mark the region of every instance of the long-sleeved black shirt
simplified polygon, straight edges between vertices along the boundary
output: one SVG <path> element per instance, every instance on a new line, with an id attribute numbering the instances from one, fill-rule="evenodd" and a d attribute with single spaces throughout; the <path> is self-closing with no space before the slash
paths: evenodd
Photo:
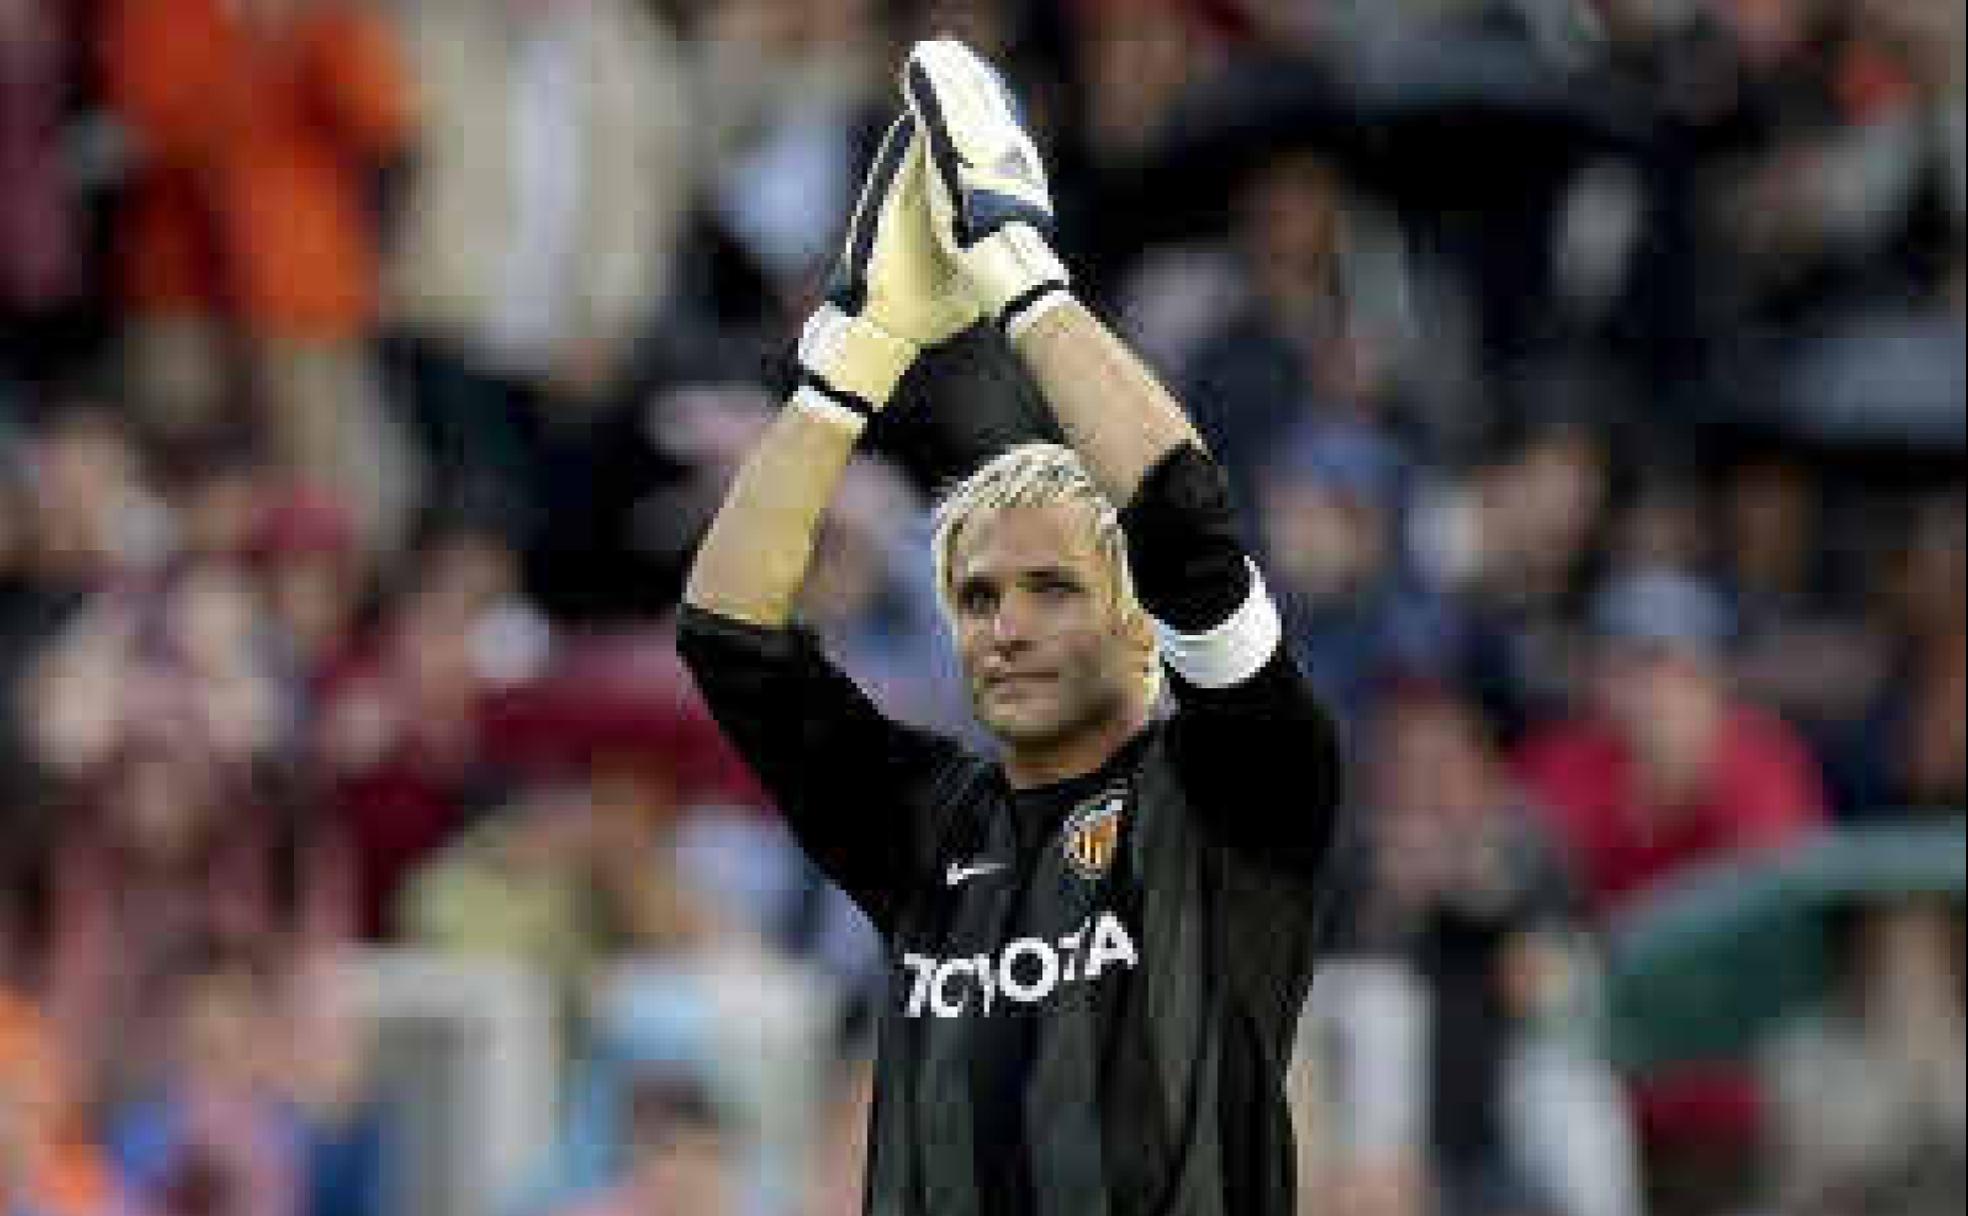
<path id="1" fill-rule="evenodd" d="M 1096 772 L 1039 789 L 1013 790 L 999 766 L 944 739 L 887 719 L 800 629 L 765 630 L 686 608 L 678 642 L 720 723 L 775 796 L 802 845 L 869 915 L 886 941 L 891 974 L 881 1014 L 867 1209 L 869 1216 L 1292 1216 L 1292 1134 L 1282 1085 L 1313 963 L 1314 908 L 1337 820 L 1339 756 L 1332 726 L 1280 645 L 1244 663 L 1256 671 L 1225 687 L 1203 687 L 1173 673 L 1175 712 L 1138 735 Z M 1158 465 L 1123 516 L 1145 605 L 1162 621 L 1228 616 L 1208 607 L 1262 594 L 1225 524 L 1219 474 L 1191 447 Z"/>

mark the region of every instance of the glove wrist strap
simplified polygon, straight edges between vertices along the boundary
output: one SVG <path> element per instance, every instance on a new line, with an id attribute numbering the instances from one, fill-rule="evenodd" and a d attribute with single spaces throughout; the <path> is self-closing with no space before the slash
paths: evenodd
<path id="1" fill-rule="evenodd" d="M 871 420 L 872 414 L 861 406 L 866 404 L 845 397 L 831 390 L 815 378 L 809 377 L 794 390 L 789 402 L 790 406 L 827 421 L 859 437 Z"/>
<path id="2" fill-rule="evenodd" d="M 1074 298 L 1068 285 L 1060 281 L 1047 281 L 1030 289 L 1007 304 L 999 316 L 998 322 L 1006 337 L 1015 343 L 1040 319 L 1057 308 L 1072 302 Z"/>
<path id="3" fill-rule="evenodd" d="M 850 316 L 831 303 L 823 303 L 808 319 L 799 342 L 799 362 L 810 384 L 838 405 L 869 415 L 886 405 L 902 375 L 911 367 L 919 351 L 916 345 L 861 317 Z"/>

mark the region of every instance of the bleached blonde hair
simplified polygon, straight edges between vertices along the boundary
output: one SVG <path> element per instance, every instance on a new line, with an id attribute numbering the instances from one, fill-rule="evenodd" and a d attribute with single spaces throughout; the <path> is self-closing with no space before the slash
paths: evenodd
<path id="1" fill-rule="evenodd" d="M 1159 663 L 1154 661 L 1154 627 L 1135 590 L 1118 509 L 1095 482 L 1077 453 L 1069 447 L 1045 442 L 1027 442 L 1003 452 L 945 492 L 934 510 L 932 552 L 937 593 L 947 620 L 955 622 L 956 549 L 965 531 L 974 523 L 1008 509 L 1066 504 L 1074 508 L 1083 522 L 1103 575 L 1098 592 L 1118 634 L 1141 645 L 1150 661 L 1146 663 L 1150 696 L 1159 690 Z"/>

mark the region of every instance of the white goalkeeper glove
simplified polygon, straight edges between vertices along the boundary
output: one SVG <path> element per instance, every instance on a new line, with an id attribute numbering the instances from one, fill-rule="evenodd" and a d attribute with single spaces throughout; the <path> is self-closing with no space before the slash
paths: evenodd
<path id="1" fill-rule="evenodd" d="M 906 113 L 890 126 L 866 179 L 823 302 L 806 322 L 798 347 L 804 401 L 854 413 L 863 421 L 883 407 L 922 347 L 942 342 L 974 323 L 980 315 L 932 235 L 925 199 L 924 153 L 913 119 Z"/>
<path id="2" fill-rule="evenodd" d="M 981 307 L 1014 337 L 1049 308 L 1069 299 L 1070 274 L 1051 248 L 1054 214 L 1043 161 L 1009 90 L 995 69 L 964 44 L 951 39 L 917 43 L 903 70 L 903 90 L 928 150 L 928 198 L 937 240 L 962 275 Z"/>

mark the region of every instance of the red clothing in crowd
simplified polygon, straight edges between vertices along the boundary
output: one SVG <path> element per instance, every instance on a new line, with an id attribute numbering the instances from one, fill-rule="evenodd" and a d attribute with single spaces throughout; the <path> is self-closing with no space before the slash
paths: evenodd
<path id="1" fill-rule="evenodd" d="M 1705 859 L 1784 845 L 1817 827 L 1827 814 L 1822 781 L 1807 751 L 1788 725 L 1760 711 L 1738 707 L 1724 726 L 1708 779 L 1699 796 L 1682 807 L 1648 806 L 1637 762 L 1613 727 L 1597 719 L 1566 723 L 1528 744 L 1520 760 L 1524 780 L 1548 814 L 1550 828 L 1569 854 L 1577 878 L 1596 915 L 1602 919 L 1669 876 Z"/>

